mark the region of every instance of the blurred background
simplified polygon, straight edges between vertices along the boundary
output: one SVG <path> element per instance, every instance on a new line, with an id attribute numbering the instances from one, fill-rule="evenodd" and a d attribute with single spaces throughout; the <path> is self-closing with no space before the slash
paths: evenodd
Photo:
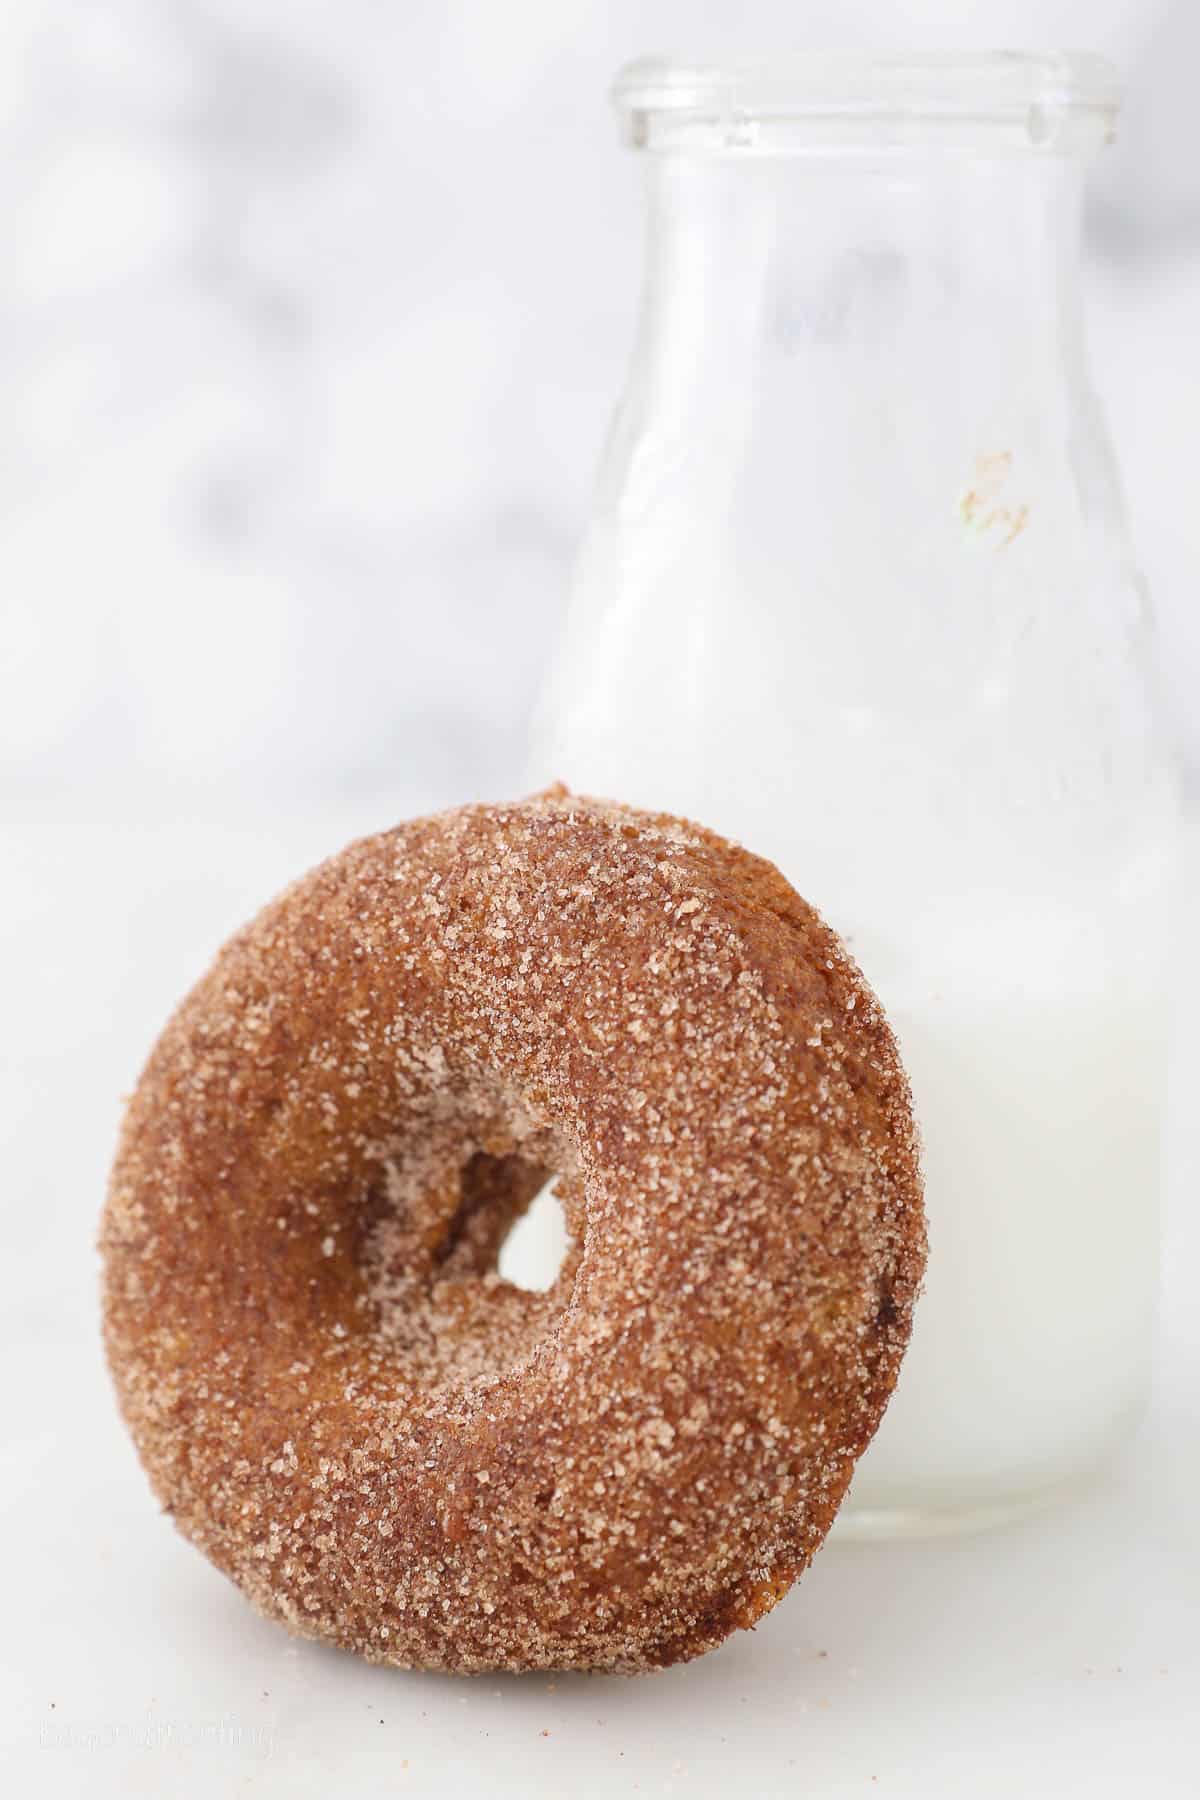
<path id="1" fill-rule="evenodd" d="M 1200 612 L 1195 603 L 1200 511 L 1193 497 L 1200 365 L 1200 114 L 1192 88 L 1200 54 L 1200 10 L 1186 0 L 842 0 L 741 0 L 736 8 L 684 0 L 414 0 L 251 0 L 7 0 L 0 12 L 0 179 L 7 249 L 0 261 L 0 347 L 6 400 L 0 416 L 0 805 L 11 818 L 258 816 L 314 810 L 380 826 L 415 809 L 520 788 L 526 719 L 561 606 L 605 427 L 622 381 L 640 285 L 640 200 L 635 163 L 619 151 L 604 95 L 614 68 L 635 53 L 803 45 L 1081 46 L 1107 52 L 1129 85 L 1118 145 L 1097 166 L 1087 232 L 1092 358 L 1126 480 L 1136 543 L 1159 610 L 1175 730 L 1193 767 L 1200 762 Z"/>

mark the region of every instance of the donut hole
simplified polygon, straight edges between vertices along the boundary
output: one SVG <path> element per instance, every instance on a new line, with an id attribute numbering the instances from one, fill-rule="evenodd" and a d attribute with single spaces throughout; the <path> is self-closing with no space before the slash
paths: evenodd
<path id="1" fill-rule="evenodd" d="M 554 1328 L 568 1302 L 582 1251 L 583 1223 L 582 1186 L 576 1156 L 555 1132 L 532 1128 L 511 1102 L 485 1117 L 460 1101 L 436 1128 L 384 1159 L 362 1212 L 356 1257 L 362 1286 L 363 1326 L 403 1364 L 406 1378 L 436 1388 L 500 1374 L 522 1362 Z"/>
<path id="2" fill-rule="evenodd" d="M 559 1279 L 569 1247 L 569 1239 L 564 1211 L 555 1186 L 558 1176 L 552 1175 L 542 1185 L 525 1211 L 514 1222 L 500 1247 L 496 1268 L 503 1279 L 523 1291 L 540 1294 L 550 1291 Z"/>

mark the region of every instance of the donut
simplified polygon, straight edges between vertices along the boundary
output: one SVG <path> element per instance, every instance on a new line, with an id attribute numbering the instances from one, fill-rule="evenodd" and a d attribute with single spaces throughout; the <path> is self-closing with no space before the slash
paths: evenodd
<path id="1" fill-rule="evenodd" d="M 101 1231 L 106 1349 L 121 1409 L 157 1498 L 178 1527 L 268 1617 L 378 1663 L 447 1671 L 652 1670 L 701 1654 L 775 1605 L 819 1547 L 897 1379 L 925 1259 L 923 1208 L 909 1091 L 886 1019 L 840 941 L 771 865 L 692 824 L 554 790 L 513 805 L 457 808 L 356 842 L 298 882 L 231 940 L 164 1029 L 126 1110 Z M 505 1233 L 553 1177 L 570 1244 L 552 1287 L 528 1292 L 497 1273 Z"/>

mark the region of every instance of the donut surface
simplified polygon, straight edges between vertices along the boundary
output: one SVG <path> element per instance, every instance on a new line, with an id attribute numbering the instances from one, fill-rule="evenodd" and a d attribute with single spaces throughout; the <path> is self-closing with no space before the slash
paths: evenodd
<path id="1" fill-rule="evenodd" d="M 106 1347 L 123 1411 L 157 1495 L 179 1527 L 266 1615 L 379 1662 L 466 1672 L 552 1668 L 643 1670 L 695 1656 L 768 1610 L 809 1562 L 881 1417 L 905 1347 L 924 1260 L 923 1210 L 908 1090 L 886 1020 L 840 942 L 772 867 L 695 826 L 554 791 L 514 806 L 461 808 L 356 842 L 288 890 L 233 939 L 165 1028 L 128 1107 L 102 1228 Z M 495 1271 L 504 1234 L 553 1173 L 571 1243 L 557 1282 L 546 1294 L 519 1290 Z"/>

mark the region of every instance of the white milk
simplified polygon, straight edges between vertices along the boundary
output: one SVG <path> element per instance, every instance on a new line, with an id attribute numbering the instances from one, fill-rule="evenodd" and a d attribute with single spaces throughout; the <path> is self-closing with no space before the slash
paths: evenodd
<path id="1" fill-rule="evenodd" d="M 1071 773 L 1082 725 L 1067 709 L 1027 707 L 1027 736 L 997 761 L 993 737 L 976 733 L 969 707 L 949 743 L 938 709 L 890 720 L 879 705 L 847 724 L 819 631 L 800 616 L 785 647 L 789 705 L 774 703 L 762 632 L 731 638 L 714 628 L 683 684 L 661 679 L 678 641 L 670 606 L 641 619 L 638 666 L 620 660 L 621 622 L 583 592 L 583 613 L 614 625 L 575 665 L 568 657 L 544 715 L 533 777 L 698 817 L 771 858 L 843 936 L 883 1004 L 900 1044 L 922 1137 L 930 1247 L 928 1278 L 897 1392 L 858 1473 L 838 1530 L 865 1533 L 949 1528 L 1018 1511 L 1091 1470 L 1126 1432 L 1144 1392 L 1152 1330 L 1158 1240 L 1159 1124 L 1164 1084 L 1166 905 L 1174 825 L 1173 785 L 1166 769 L 1137 753 L 1122 776 Z M 836 780 L 823 760 L 836 745 Z"/>
<path id="2" fill-rule="evenodd" d="M 1161 906 L 1153 894 L 1136 903 L 1083 913 L 1067 905 L 1056 915 L 1046 897 L 992 920 L 970 915 L 965 898 L 919 969 L 917 955 L 877 984 L 901 1046 L 921 1127 L 931 1254 L 926 1285 L 900 1384 L 875 1442 L 855 1475 L 849 1524 L 870 1530 L 874 1508 L 887 1528 L 932 1523 L 952 1513 L 981 1516 L 1009 1511 L 1090 1470 L 1122 1436 L 1144 1395 L 1157 1271 L 1158 1143 L 1165 1023 L 1157 985 L 1146 982 L 1145 934 L 1162 938 Z"/>

